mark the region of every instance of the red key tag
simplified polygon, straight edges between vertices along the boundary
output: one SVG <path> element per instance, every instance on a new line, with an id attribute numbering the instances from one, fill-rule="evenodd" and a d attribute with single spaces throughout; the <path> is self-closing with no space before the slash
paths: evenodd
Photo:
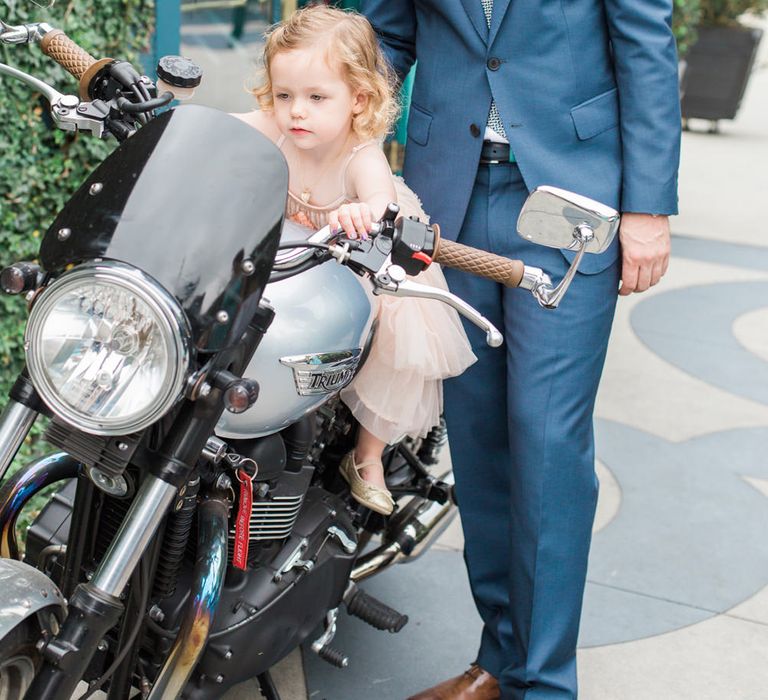
<path id="1" fill-rule="evenodd" d="M 232 565 L 242 570 L 247 568 L 250 528 L 250 521 L 253 504 L 253 491 L 252 482 L 255 475 L 250 477 L 244 469 L 237 469 L 237 478 L 240 484 L 239 506 L 235 526 L 235 539 Z"/>

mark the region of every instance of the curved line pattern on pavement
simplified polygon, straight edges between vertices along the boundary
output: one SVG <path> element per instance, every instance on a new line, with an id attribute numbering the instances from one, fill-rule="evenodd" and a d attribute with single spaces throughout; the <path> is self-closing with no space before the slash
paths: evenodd
<path id="1" fill-rule="evenodd" d="M 768 405 L 768 363 L 752 353 L 737 340 L 733 333 L 733 324 L 739 316 L 768 306 L 768 282 L 754 282 L 724 283 L 689 287 L 656 295 L 639 304 L 631 315 L 631 325 L 640 340 L 660 358 L 703 381 L 731 393 Z"/>

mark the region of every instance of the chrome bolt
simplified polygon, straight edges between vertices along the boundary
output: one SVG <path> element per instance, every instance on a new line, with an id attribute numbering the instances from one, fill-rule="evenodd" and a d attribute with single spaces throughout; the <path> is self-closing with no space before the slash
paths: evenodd
<path id="1" fill-rule="evenodd" d="M 229 314 L 224 310 L 220 310 L 216 315 L 216 319 L 218 323 L 224 324 L 228 322 L 229 320 Z"/>
<path id="2" fill-rule="evenodd" d="M 57 233 L 58 240 L 63 241 L 67 240 L 71 235 L 72 232 L 70 228 L 61 228 Z"/>
<path id="3" fill-rule="evenodd" d="M 232 486 L 232 482 L 229 476 L 225 474 L 221 474 L 216 480 L 215 485 L 216 490 L 224 491 L 229 490 Z"/>
<path id="4" fill-rule="evenodd" d="M 252 260 L 248 259 L 244 259 L 241 264 L 241 269 L 243 273 L 247 276 L 251 275 L 255 270 L 255 265 Z"/>
<path id="5" fill-rule="evenodd" d="M 104 184 L 96 182 L 98 183 L 93 183 L 89 189 L 89 194 L 93 196 L 99 194 L 103 189 L 103 185 Z"/>
<path id="6" fill-rule="evenodd" d="M 158 605 L 153 605 L 150 609 L 148 614 L 150 618 L 155 622 L 160 623 L 165 619 L 165 615 L 162 609 Z"/>
<path id="7" fill-rule="evenodd" d="M 109 649 L 109 645 L 107 641 L 102 639 L 103 640 L 100 640 L 97 646 L 98 651 L 105 652 Z"/>
<path id="8" fill-rule="evenodd" d="M 230 648 L 224 655 L 224 659 L 228 661 L 233 657 L 233 653 Z"/>
<path id="9" fill-rule="evenodd" d="M 214 678 L 214 682 L 218 684 L 222 684 L 224 680 L 224 677 L 221 673 Z"/>
<path id="10" fill-rule="evenodd" d="M 117 445 L 117 449 L 122 452 L 124 452 L 128 450 L 129 449 L 129 445 L 127 443 L 123 442 L 118 442 Z"/>
<path id="11" fill-rule="evenodd" d="M 85 105 L 81 105 L 77 108 L 78 112 L 84 113 L 87 112 L 87 106 Z"/>
<path id="12" fill-rule="evenodd" d="M 205 382 L 199 387 L 199 396 L 206 397 L 212 392 L 212 387 L 209 383 Z"/>

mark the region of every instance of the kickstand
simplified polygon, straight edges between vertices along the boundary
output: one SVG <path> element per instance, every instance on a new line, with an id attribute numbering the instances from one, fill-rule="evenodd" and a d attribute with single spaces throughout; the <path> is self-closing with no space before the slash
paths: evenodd
<path id="1" fill-rule="evenodd" d="M 262 696 L 267 700 L 281 700 L 279 694 L 269 671 L 264 671 L 266 672 L 257 675 L 257 678 Z"/>

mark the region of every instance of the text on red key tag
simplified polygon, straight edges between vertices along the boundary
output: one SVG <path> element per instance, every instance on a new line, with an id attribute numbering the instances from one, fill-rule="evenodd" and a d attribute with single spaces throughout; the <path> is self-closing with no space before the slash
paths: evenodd
<path id="1" fill-rule="evenodd" d="M 237 469 L 237 478 L 240 483 L 239 505 L 235 525 L 235 538 L 232 565 L 244 571 L 247 567 L 250 529 L 250 522 L 253 504 L 253 494 L 252 477 L 243 469 Z"/>

